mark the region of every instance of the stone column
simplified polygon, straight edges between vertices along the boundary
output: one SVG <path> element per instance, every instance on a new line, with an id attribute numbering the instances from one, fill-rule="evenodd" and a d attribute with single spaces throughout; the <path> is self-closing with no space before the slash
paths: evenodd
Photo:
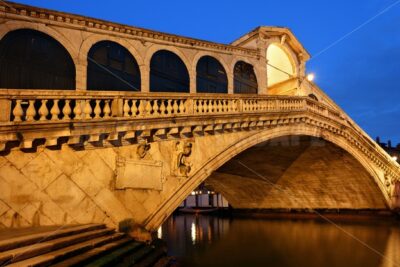
<path id="1" fill-rule="evenodd" d="M 141 80 L 141 92 L 150 92 L 150 67 L 147 65 L 143 65 L 139 66 L 140 70 Z"/>
<path id="2" fill-rule="evenodd" d="M 228 89 L 228 94 L 233 94 L 234 92 L 234 79 L 233 70 L 228 70 L 227 73 Z"/>
<path id="3" fill-rule="evenodd" d="M 76 64 L 75 69 L 76 67 L 76 91 L 86 91 L 87 89 L 87 62 L 83 63 L 80 63 Z"/>
<path id="4" fill-rule="evenodd" d="M 196 93 L 197 89 L 197 75 L 196 71 L 191 71 L 189 74 L 190 84 L 190 88 L 189 92 L 192 93 Z"/>

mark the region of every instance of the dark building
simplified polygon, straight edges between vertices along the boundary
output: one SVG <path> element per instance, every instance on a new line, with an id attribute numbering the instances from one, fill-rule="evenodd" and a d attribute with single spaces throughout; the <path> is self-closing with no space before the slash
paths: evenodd
<path id="1" fill-rule="evenodd" d="M 380 137 L 377 137 L 376 140 L 377 143 L 390 155 L 399 163 L 400 163 L 400 143 L 395 146 L 391 144 L 393 143 L 389 139 L 387 143 L 383 142 L 381 142 Z"/>

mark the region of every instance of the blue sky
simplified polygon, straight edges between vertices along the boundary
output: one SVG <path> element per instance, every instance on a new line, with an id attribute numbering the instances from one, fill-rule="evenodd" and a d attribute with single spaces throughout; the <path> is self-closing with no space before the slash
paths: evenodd
<path id="1" fill-rule="evenodd" d="M 288 0 L 284 1 L 254 0 L 241 1 L 233 0 L 208 0 L 194 1 L 182 0 L 158 1 L 116 0 L 112 1 L 98 0 L 18 0 L 17 2 L 78 14 L 160 31 L 223 43 L 228 43 L 259 25 L 268 25 L 289 27 L 312 55 L 319 55 L 311 59 L 307 65 L 308 72 L 316 72 L 316 83 L 331 97 L 365 130 L 374 138 L 378 135 L 384 140 L 390 139 L 397 144 L 400 140 L 400 0 L 306 0 L 302 1 Z M 399 2 L 386 12 L 323 53 L 319 53 L 334 42 L 397 1 Z"/>

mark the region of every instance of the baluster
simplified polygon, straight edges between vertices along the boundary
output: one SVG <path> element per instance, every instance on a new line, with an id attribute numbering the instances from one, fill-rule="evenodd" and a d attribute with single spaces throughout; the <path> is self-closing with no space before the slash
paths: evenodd
<path id="1" fill-rule="evenodd" d="M 73 112 L 75 116 L 74 115 L 74 119 L 82 119 L 82 101 L 84 100 L 76 100 L 75 102 L 76 104 L 74 108 Z"/>
<path id="2" fill-rule="evenodd" d="M 41 105 L 39 109 L 40 119 L 42 121 L 46 120 L 48 118 L 46 118 L 49 113 L 47 106 L 47 104 L 48 100 L 42 100 L 41 103 Z"/>
<path id="3" fill-rule="evenodd" d="M 125 117 L 129 117 L 129 113 L 130 109 L 129 104 L 129 100 L 127 99 L 124 100 L 123 111 L 123 116 Z"/>
<path id="4" fill-rule="evenodd" d="M 233 110 L 233 106 L 232 105 L 233 100 L 227 100 L 227 111 L 230 112 Z"/>
<path id="5" fill-rule="evenodd" d="M 95 117 L 94 115 L 94 117 L 95 119 L 100 118 L 101 111 L 100 104 L 100 100 L 96 99 L 98 100 L 95 100 L 96 104 L 94 110 Z"/>
<path id="6" fill-rule="evenodd" d="M 203 113 L 203 100 L 199 99 L 198 102 L 198 109 L 199 113 Z"/>
<path id="7" fill-rule="evenodd" d="M 145 110 L 147 115 L 149 116 L 153 115 L 151 114 L 152 110 L 151 100 L 147 100 L 146 103 Z"/>
<path id="8" fill-rule="evenodd" d="M 111 113 L 110 102 L 110 100 L 105 100 L 104 113 L 104 118 L 109 118 Z"/>
<path id="9" fill-rule="evenodd" d="M 182 99 L 180 100 L 179 109 L 179 113 L 183 114 L 185 110 L 184 99 Z"/>
<path id="10" fill-rule="evenodd" d="M 152 108 L 153 110 L 153 116 L 158 116 L 159 112 L 158 100 L 152 100 L 154 101 L 153 104 Z"/>
<path id="11" fill-rule="evenodd" d="M 173 113 L 175 114 L 179 113 L 178 112 L 179 107 L 177 103 L 178 100 L 174 99 L 176 100 L 173 100 L 173 104 L 174 102 L 173 107 Z"/>
<path id="12" fill-rule="evenodd" d="M 29 121 L 33 121 L 35 116 L 36 116 L 36 111 L 34 106 L 35 100 L 29 100 L 29 106 L 26 113 L 26 120 Z"/>
<path id="13" fill-rule="evenodd" d="M 166 109 L 166 104 L 165 106 L 166 101 L 165 100 L 161 100 L 160 109 L 160 115 L 163 116 L 165 115 Z"/>
<path id="14" fill-rule="evenodd" d="M 131 111 L 133 117 L 136 117 L 137 115 L 138 110 L 137 103 L 138 100 L 134 99 L 136 100 L 132 100 L 132 104 Z"/>
<path id="15" fill-rule="evenodd" d="M 138 100 L 139 102 L 139 110 L 138 108 L 139 114 L 137 115 L 141 116 L 145 116 L 145 108 L 146 100 Z"/>
<path id="16" fill-rule="evenodd" d="M 62 112 L 63 116 L 63 120 L 70 120 L 71 117 L 70 116 L 71 113 L 70 100 L 65 100 L 65 106 L 63 108 Z"/>
<path id="17" fill-rule="evenodd" d="M 92 112 L 92 108 L 90 104 L 90 100 L 85 100 L 84 114 L 84 118 L 86 119 L 90 119 L 92 118 L 91 116 Z"/>
<path id="18" fill-rule="evenodd" d="M 60 114 L 60 110 L 58 106 L 59 99 L 58 101 L 58 99 L 54 99 L 53 101 L 53 105 L 50 111 L 50 112 L 52 116 L 51 115 L 51 120 L 53 120 L 54 121 L 59 119 L 58 116 Z"/>
<path id="19" fill-rule="evenodd" d="M 203 102 L 203 109 L 204 113 L 208 113 L 208 102 L 209 100 L 204 99 Z"/>
<path id="20" fill-rule="evenodd" d="M 172 112 L 172 106 L 171 101 L 173 101 L 169 99 L 168 101 L 167 108 L 167 113 L 169 116 Z"/>
<path id="21" fill-rule="evenodd" d="M 12 114 L 13 112 L 14 117 L 14 121 L 22 121 L 23 110 L 21 104 L 22 100 L 16 100 L 16 104 L 14 108 Z"/>
<path id="22" fill-rule="evenodd" d="M 221 113 L 222 112 L 221 107 L 222 109 L 221 105 L 221 101 L 220 100 L 216 100 L 215 106 L 216 108 L 216 112 Z"/>
<path id="23" fill-rule="evenodd" d="M 198 100 L 194 99 L 193 102 L 194 100 L 194 105 L 193 109 L 194 107 L 193 112 L 194 114 L 199 113 L 198 107 L 199 109 L 198 104 Z"/>

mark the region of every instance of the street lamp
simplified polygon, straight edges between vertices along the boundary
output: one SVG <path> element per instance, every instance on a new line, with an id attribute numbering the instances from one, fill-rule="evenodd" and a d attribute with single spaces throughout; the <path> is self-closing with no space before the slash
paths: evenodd
<path id="1" fill-rule="evenodd" d="M 307 78 L 307 80 L 311 82 L 312 81 L 315 79 L 315 74 L 313 73 L 309 73 L 306 78 Z"/>

